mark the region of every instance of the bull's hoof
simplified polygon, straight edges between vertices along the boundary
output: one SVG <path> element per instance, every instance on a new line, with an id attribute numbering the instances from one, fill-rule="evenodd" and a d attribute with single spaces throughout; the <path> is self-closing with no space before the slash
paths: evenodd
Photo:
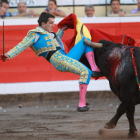
<path id="1" fill-rule="evenodd" d="M 138 138 L 137 131 L 136 129 L 134 132 L 129 132 L 128 137 L 129 138 Z"/>
<path id="2" fill-rule="evenodd" d="M 107 129 L 112 129 L 116 127 L 116 124 L 105 123 L 107 124 L 103 127 Z"/>

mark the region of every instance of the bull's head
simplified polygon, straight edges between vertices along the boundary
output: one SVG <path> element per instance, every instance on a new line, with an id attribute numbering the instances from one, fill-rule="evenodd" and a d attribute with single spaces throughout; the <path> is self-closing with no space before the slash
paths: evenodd
<path id="1" fill-rule="evenodd" d="M 98 43 L 92 42 L 88 40 L 85 38 L 84 41 L 85 44 L 91 47 L 95 48 L 99 48 L 103 46 L 103 44 L 102 43 Z M 81 38 L 85 37 L 84 36 L 83 31 L 83 26 L 82 24 L 81 30 L 80 34 L 81 32 Z"/>

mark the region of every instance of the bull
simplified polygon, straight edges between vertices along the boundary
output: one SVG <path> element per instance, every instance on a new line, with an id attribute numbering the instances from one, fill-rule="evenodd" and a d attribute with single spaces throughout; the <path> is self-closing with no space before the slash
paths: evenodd
<path id="1" fill-rule="evenodd" d="M 130 51 L 133 47 L 134 56 L 137 67 L 138 75 L 139 79 L 140 77 L 140 48 L 135 46 L 129 46 L 121 44 L 120 43 L 116 44 L 110 41 L 102 40 L 101 40 L 97 43 L 89 42 L 89 41 L 85 39 L 85 43 L 89 45 L 94 47 L 95 49 L 94 54 L 95 52 L 95 57 L 96 63 L 99 68 L 101 71 L 102 75 L 106 77 L 109 81 L 110 87 L 114 94 L 118 97 L 121 102 L 113 118 L 107 123 L 106 122 L 105 128 L 110 129 L 114 129 L 112 128 L 116 127 L 118 121 L 122 115 L 126 113 L 127 119 L 128 117 L 129 126 L 129 130 L 128 137 L 133 138 L 137 137 L 137 130 L 134 121 L 135 105 L 139 104 L 140 102 L 140 96 L 139 87 L 136 78 L 134 68 L 132 61 L 132 57 L 131 56 Z"/>

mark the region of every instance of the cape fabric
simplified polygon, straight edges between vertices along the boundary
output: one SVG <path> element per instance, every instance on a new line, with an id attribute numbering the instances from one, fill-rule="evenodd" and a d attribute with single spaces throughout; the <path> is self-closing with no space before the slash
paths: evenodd
<path id="1" fill-rule="evenodd" d="M 57 24 L 58 28 L 60 28 L 64 26 L 65 25 L 67 25 L 70 29 L 74 29 L 74 33 L 73 37 L 69 39 L 64 41 L 64 43 L 67 45 L 68 49 L 69 52 L 71 48 L 81 40 L 81 35 L 80 33 L 82 25 L 83 25 L 83 32 L 84 36 L 90 39 L 91 39 L 92 42 L 97 42 L 102 39 L 108 40 L 109 41 L 113 41 L 115 43 L 122 43 L 122 42 L 124 35 L 113 35 L 102 31 L 97 29 L 92 28 L 88 28 L 84 25 L 83 24 L 76 16 L 75 14 L 70 14 L 69 16 L 65 17 L 62 21 Z M 135 42 L 135 40 L 129 36 L 127 34 L 124 39 L 123 44 L 131 46 L 134 46 Z"/>

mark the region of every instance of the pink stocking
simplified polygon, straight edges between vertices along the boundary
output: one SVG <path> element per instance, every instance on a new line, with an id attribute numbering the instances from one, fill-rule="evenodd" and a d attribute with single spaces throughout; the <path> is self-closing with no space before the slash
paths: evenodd
<path id="1" fill-rule="evenodd" d="M 83 107 L 86 106 L 86 102 L 85 101 L 87 88 L 88 85 L 86 84 L 80 84 L 79 87 L 79 107 Z"/>
<path id="2" fill-rule="evenodd" d="M 97 66 L 95 62 L 94 56 L 94 52 L 92 51 L 89 52 L 85 54 L 85 55 L 91 67 L 92 72 L 93 71 L 96 71 L 100 72 L 100 70 Z"/>

